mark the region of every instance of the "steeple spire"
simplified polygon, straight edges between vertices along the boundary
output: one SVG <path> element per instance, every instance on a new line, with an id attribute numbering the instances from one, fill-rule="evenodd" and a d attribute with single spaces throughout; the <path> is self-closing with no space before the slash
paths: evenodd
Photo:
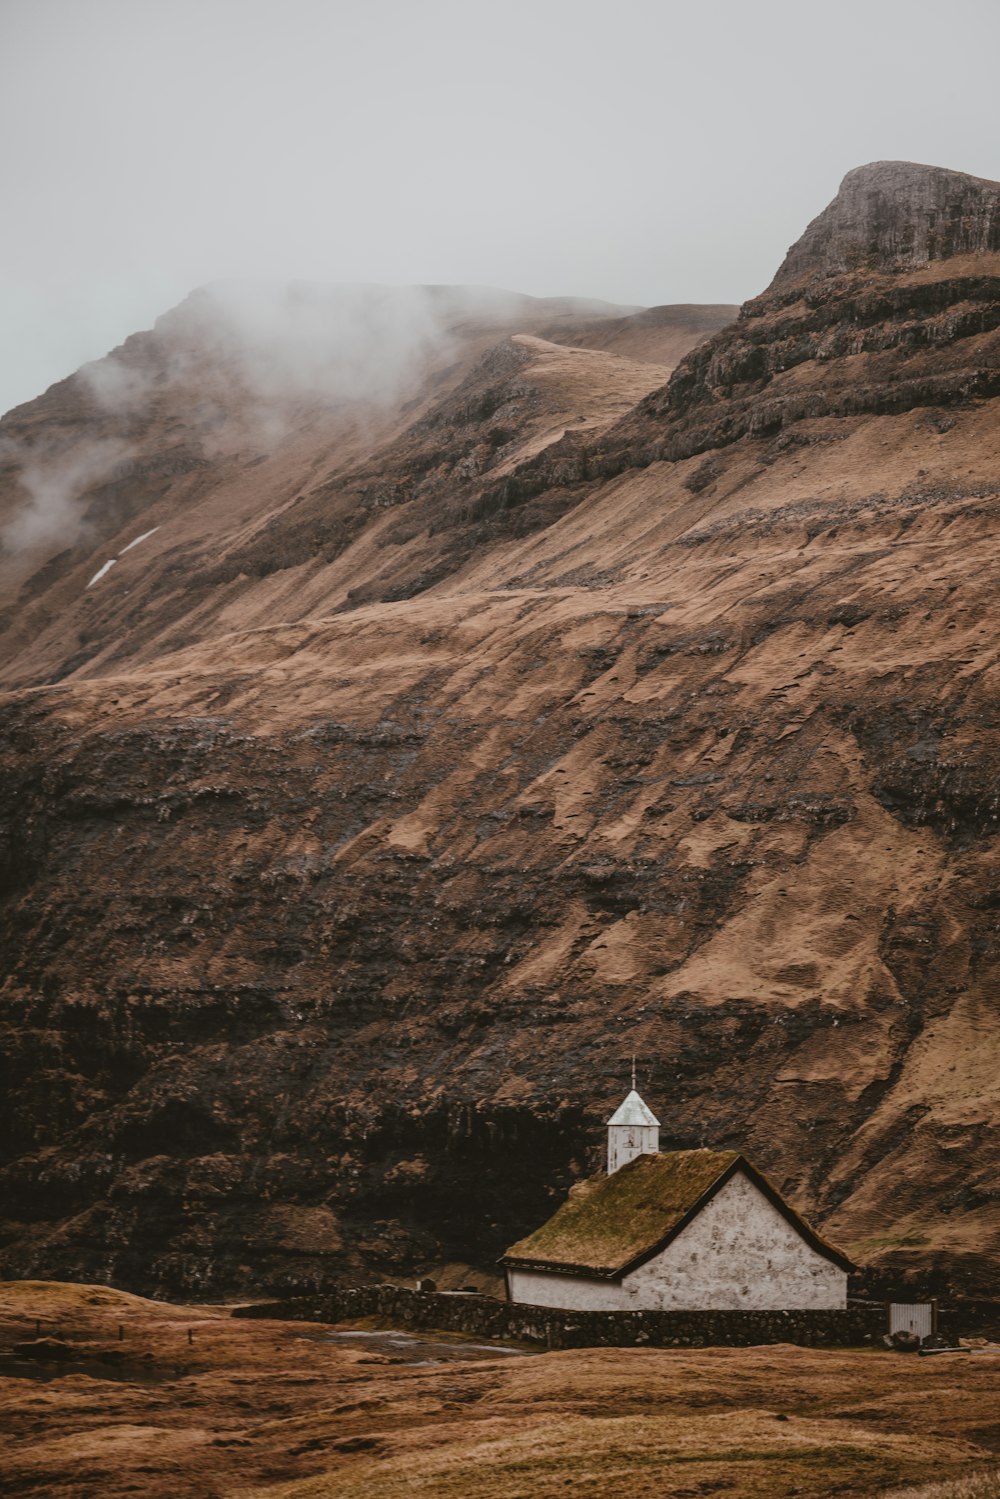
<path id="1" fill-rule="evenodd" d="M 636 1058 L 632 1057 L 632 1089 L 608 1122 L 608 1175 L 612 1174 L 640 1154 L 654 1154 L 659 1152 L 659 1122 L 636 1091 Z"/>

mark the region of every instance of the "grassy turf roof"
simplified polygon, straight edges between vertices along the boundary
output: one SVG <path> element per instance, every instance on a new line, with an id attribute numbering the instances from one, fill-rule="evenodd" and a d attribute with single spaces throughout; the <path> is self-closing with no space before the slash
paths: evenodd
<path id="1" fill-rule="evenodd" d="M 667 1244 L 739 1166 L 814 1249 L 848 1269 L 854 1268 L 848 1259 L 818 1236 L 739 1152 L 702 1149 L 641 1155 L 610 1176 L 596 1176 L 576 1186 L 556 1213 L 540 1228 L 511 1247 L 500 1263 L 508 1267 L 534 1268 L 601 1278 L 616 1278 Z"/>

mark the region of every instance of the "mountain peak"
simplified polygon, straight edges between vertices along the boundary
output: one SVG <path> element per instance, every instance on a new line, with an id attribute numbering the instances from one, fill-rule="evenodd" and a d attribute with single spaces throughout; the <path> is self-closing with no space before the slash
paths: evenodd
<path id="1" fill-rule="evenodd" d="M 902 161 L 878 161 L 853 169 L 844 178 L 836 197 L 810 225 L 789 251 L 770 288 L 776 291 L 818 275 L 835 275 L 864 267 L 885 270 L 906 269 L 950 256 L 1000 251 L 1000 183 L 948 169 Z"/>

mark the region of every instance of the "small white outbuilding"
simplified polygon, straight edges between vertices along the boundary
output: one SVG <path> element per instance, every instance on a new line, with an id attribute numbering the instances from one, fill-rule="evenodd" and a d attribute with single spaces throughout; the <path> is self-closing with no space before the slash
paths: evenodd
<path id="1" fill-rule="evenodd" d="M 659 1123 L 634 1088 L 608 1123 L 608 1171 L 579 1184 L 550 1220 L 502 1257 L 511 1302 L 574 1310 L 826 1310 L 846 1307 L 848 1273 L 855 1267 L 845 1254 L 819 1236 L 740 1152 L 704 1149 L 659 1152 Z"/>

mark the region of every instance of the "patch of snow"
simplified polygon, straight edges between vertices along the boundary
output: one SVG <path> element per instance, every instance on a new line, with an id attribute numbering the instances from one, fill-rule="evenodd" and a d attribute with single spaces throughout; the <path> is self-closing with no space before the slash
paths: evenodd
<path id="1" fill-rule="evenodd" d="M 115 564 L 116 559 L 113 558 L 105 562 L 99 570 L 90 580 L 86 586 L 89 588 L 99 581 L 103 577 L 104 577 Z"/>
<path id="2" fill-rule="evenodd" d="M 161 528 L 157 526 L 137 537 L 125 546 L 118 555 L 119 558 L 143 541 L 147 539 Z"/>
<path id="3" fill-rule="evenodd" d="M 113 558 L 105 562 L 95 575 L 91 579 L 85 587 L 89 588 L 105 576 L 114 565 L 115 561 L 143 541 L 147 539 L 161 528 L 157 526 L 138 536 L 129 543 Z"/>

